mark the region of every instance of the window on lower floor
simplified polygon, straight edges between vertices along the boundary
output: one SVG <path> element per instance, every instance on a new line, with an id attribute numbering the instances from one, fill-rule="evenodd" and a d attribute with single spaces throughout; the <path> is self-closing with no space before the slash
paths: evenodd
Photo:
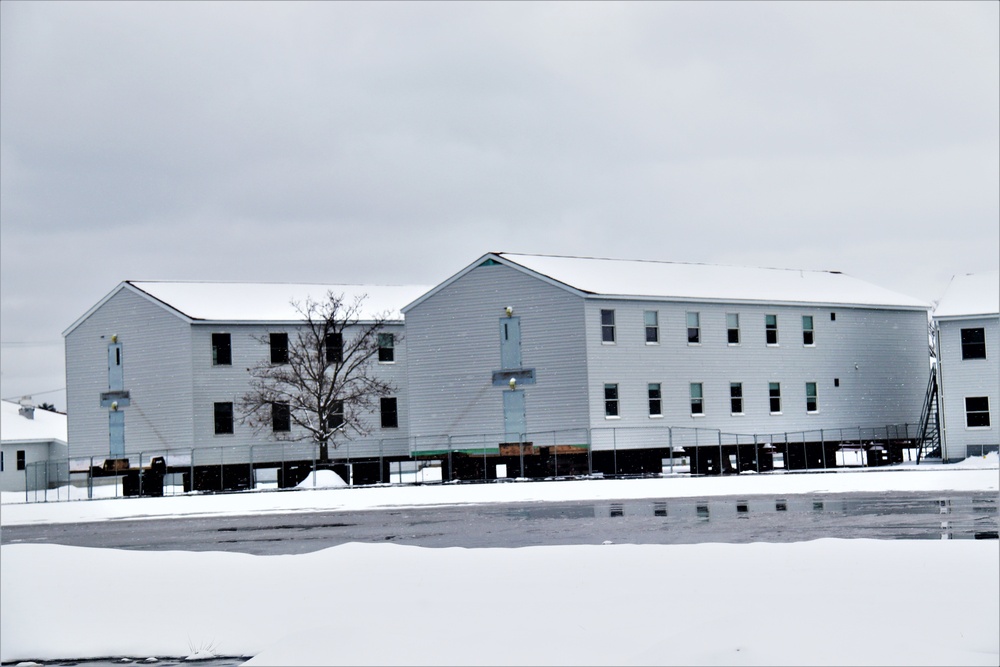
<path id="1" fill-rule="evenodd" d="M 989 397 L 965 397 L 967 427 L 971 428 L 982 427 L 990 427 Z"/>
<path id="2" fill-rule="evenodd" d="M 216 402 L 214 405 L 214 430 L 215 434 L 230 434 L 234 433 L 234 414 L 232 402 Z"/>
<path id="3" fill-rule="evenodd" d="M 285 402 L 274 402 L 272 405 L 272 428 L 273 432 L 289 432 L 291 429 L 291 416 L 289 403 Z"/>
<path id="4" fill-rule="evenodd" d="M 378 362 L 385 363 L 394 362 L 394 334 L 390 333 L 378 333 Z"/>
<path id="5" fill-rule="evenodd" d="M 275 365 L 288 363 L 289 359 L 288 340 L 288 333 L 269 333 L 270 359 L 270 363 Z"/>
<path id="6" fill-rule="evenodd" d="M 818 412 L 817 382 L 806 382 L 806 402 L 807 412 Z"/>
<path id="7" fill-rule="evenodd" d="M 606 417 L 619 417 L 619 407 L 618 384 L 604 384 L 604 393 L 605 413 Z"/>
<path id="8" fill-rule="evenodd" d="M 19 471 L 25 470 L 26 466 L 26 454 L 25 450 L 16 450 L 16 469 Z"/>
<path id="9" fill-rule="evenodd" d="M 690 344 L 700 344 L 700 314 L 697 312 L 689 312 L 686 314 L 687 332 L 687 342 Z"/>
<path id="10" fill-rule="evenodd" d="M 743 414 L 743 398 L 742 383 L 736 382 L 732 382 L 730 386 L 731 414 Z"/>
<path id="11" fill-rule="evenodd" d="M 778 345 L 778 338 L 777 315 L 769 314 L 765 316 L 766 345 Z"/>
<path id="12" fill-rule="evenodd" d="M 649 416 L 662 416 L 662 406 L 661 383 L 648 383 L 648 398 Z"/>
<path id="13" fill-rule="evenodd" d="M 690 383 L 690 390 L 691 415 L 700 415 L 704 413 L 703 396 L 703 387 L 702 383 Z"/>
<path id="14" fill-rule="evenodd" d="M 658 327 L 658 311 L 644 311 L 645 341 L 649 344 L 654 344 L 659 342 Z"/>
<path id="15" fill-rule="evenodd" d="M 601 309 L 601 334 L 603 343 L 614 343 L 616 339 L 615 328 L 615 311 L 611 309 Z"/>
<path id="16" fill-rule="evenodd" d="M 738 345 L 740 341 L 739 314 L 735 313 L 729 313 L 726 315 L 727 325 L 727 330 L 728 344 L 733 345 Z"/>
<path id="17" fill-rule="evenodd" d="M 780 383 L 772 382 L 769 385 L 769 403 L 770 413 L 775 414 L 781 413 L 781 398 Z"/>
<path id="18" fill-rule="evenodd" d="M 344 404 L 342 400 L 337 400 L 332 403 L 330 410 L 327 415 L 327 428 L 330 430 L 336 430 L 343 427 L 345 422 L 344 411 Z"/>
<path id="19" fill-rule="evenodd" d="M 968 328 L 961 330 L 962 359 L 986 359 L 986 351 L 985 328 Z"/>
<path id="20" fill-rule="evenodd" d="M 231 335 L 227 333 L 212 333 L 212 345 L 213 365 L 232 365 Z"/>
<path id="21" fill-rule="evenodd" d="M 381 428 L 398 428 L 398 422 L 397 401 L 396 397 L 382 397 L 380 401 Z"/>

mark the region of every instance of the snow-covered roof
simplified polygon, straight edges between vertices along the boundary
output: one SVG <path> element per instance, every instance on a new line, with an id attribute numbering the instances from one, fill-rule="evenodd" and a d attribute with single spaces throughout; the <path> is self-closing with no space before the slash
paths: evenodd
<path id="1" fill-rule="evenodd" d="M 980 315 L 1000 315 L 1000 270 L 979 273 L 957 275 L 953 276 L 940 301 L 933 312 L 934 318 L 968 317 Z"/>
<path id="2" fill-rule="evenodd" d="M 67 442 L 67 419 L 65 414 L 48 411 L 36 407 L 33 412 L 33 419 L 20 415 L 21 404 L 3 399 L 0 403 L 1 410 L 0 415 L 0 442 L 39 442 L 54 441 Z"/>
<path id="3" fill-rule="evenodd" d="M 402 320 L 401 307 L 430 289 L 426 286 L 265 283 L 191 281 L 128 281 L 123 282 L 66 330 L 62 335 L 67 335 L 92 313 L 121 289 L 132 289 L 164 305 L 182 316 L 195 321 L 248 322 L 298 322 L 303 318 L 292 304 L 293 301 L 302 305 L 309 299 L 323 301 L 328 291 L 343 296 L 346 303 L 351 304 L 356 296 L 365 295 L 360 320 L 370 320 L 385 316 L 389 320 Z"/>
<path id="4" fill-rule="evenodd" d="M 764 268 L 656 261 L 537 255 L 501 252 L 488 254 L 469 267 L 466 271 L 490 259 L 524 269 L 587 295 L 615 298 L 662 299 L 673 300 L 770 303 L 775 302 L 882 307 L 929 310 L 930 304 L 835 271 Z"/>

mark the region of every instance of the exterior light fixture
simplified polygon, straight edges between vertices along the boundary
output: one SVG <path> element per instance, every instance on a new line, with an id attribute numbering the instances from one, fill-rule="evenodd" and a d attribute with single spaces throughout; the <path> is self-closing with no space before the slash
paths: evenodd
<path id="1" fill-rule="evenodd" d="M 111 339 L 112 343 L 117 343 L 117 338 L 118 338 L 117 334 L 112 334 Z"/>
<path id="2" fill-rule="evenodd" d="M 513 313 L 513 309 L 510 305 L 505 308 L 505 312 L 508 317 L 511 317 Z"/>
<path id="3" fill-rule="evenodd" d="M 515 377 L 511 377 L 509 381 L 509 386 L 511 390 L 517 389 L 516 388 L 517 381 Z"/>
<path id="4" fill-rule="evenodd" d="M 111 406 L 112 411 L 117 411 L 118 409 L 118 403 L 119 402 L 115 401 L 113 402 L 112 402 L 110 408 Z"/>

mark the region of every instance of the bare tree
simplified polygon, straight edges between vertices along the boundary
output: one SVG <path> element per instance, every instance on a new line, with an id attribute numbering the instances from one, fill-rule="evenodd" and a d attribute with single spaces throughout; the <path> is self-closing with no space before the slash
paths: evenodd
<path id="1" fill-rule="evenodd" d="M 319 444 L 319 458 L 328 462 L 330 448 L 335 449 L 352 434 L 367 435 L 380 397 L 394 393 L 393 385 L 376 377 L 374 360 L 379 353 L 380 343 L 384 343 L 386 314 L 367 320 L 361 317 L 366 294 L 347 302 L 343 295 L 328 291 L 323 301 L 290 302 L 303 317 L 303 323 L 283 339 L 280 332 L 277 347 L 271 334 L 257 339 L 271 346 L 271 357 L 248 370 L 251 375 L 250 390 L 239 399 L 240 422 L 252 426 L 256 432 L 271 431 L 276 439 L 296 441 L 311 440 Z M 281 340 L 287 343 L 283 350 Z"/>

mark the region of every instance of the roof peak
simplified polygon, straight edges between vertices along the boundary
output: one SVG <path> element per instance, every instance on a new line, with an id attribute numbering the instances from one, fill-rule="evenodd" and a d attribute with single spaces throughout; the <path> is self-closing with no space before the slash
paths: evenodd
<path id="1" fill-rule="evenodd" d="M 631 262 L 668 265 L 757 269 L 798 272 L 825 273 L 843 275 L 840 270 L 812 269 L 806 269 L 790 267 L 775 267 L 753 266 L 737 264 L 725 264 L 705 262 L 691 262 L 668 260 L 642 259 L 587 256 L 561 255 L 540 253 L 496 252 L 496 255 L 504 257 L 512 257 L 516 256 L 561 259 L 589 260 L 619 262 Z"/>

